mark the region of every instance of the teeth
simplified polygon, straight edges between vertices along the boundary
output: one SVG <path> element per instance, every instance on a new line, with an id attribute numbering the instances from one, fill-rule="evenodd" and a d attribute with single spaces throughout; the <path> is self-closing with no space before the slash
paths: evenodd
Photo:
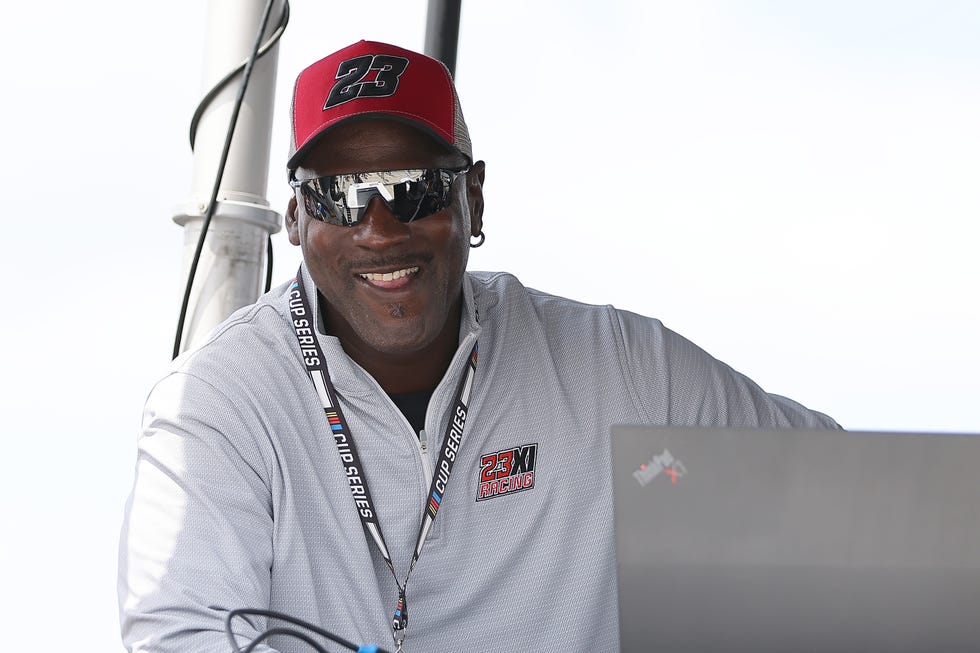
<path id="1" fill-rule="evenodd" d="M 365 279 L 371 281 L 391 281 L 396 280 L 417 272 L 420 268 L 416 267 L 410 267 L 412 268 L 401 269 L 393 272 L 379 273 L 363 273 L 359 275 Z"/>

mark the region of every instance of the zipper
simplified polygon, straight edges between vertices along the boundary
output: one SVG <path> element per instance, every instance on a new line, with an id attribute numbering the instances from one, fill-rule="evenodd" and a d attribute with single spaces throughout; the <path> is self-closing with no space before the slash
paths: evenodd
<path id="1" fill-rule="evenodd" d="M 369 377 L 371 382 L 378 394 L 388 401 L 391 408 L 398 416 L 404 428 L 404 432 L 407 432 L 415 443 L 421 459 L 422 477 L 423 477 L 422 494 L 423 499 L 418 512 L 419 519 L 421 523 L 433 476 L 433 467 L 427 452 L 428 448 L 424 427 L 417 437 L 414 429 L 408 420 L 375 379 Z"/>
<path id="2" fill-rule="evenodd" d="M 386 398 L 391 406 L 399 416 L 403 424 L 416 442 L 417 449 L 420 455 L 423 479 L 423 493 L 424 501 L 427 501 L 431 487 L 434 472 L 433 463 L 430 457 L 427 429 L 423 428 L 416 438 L 414 429 L 402 413 L 377 382 L 372 378 L 373 384 L 377 391 Z M 474 337 L 471 333 L 461 342 L 455 357 L 465 356 L 460 351 L 468 352 L 472 349 Z M 454 371 L 466 362 L 461 364 L 454 358 L 446 372 Z M 431 417 L 429 408 L 439 388 L 437 387 L 430 399 L 426 412 L 426 423 Z M 418 514 L 420 523 L 424 514 L 425 506 L 423 501 Z M 430 535 L 433 540 L 437 538 L 438 534 L 435 526 Z"/>
<path id="3" fill-rule="evenodd" d="M 427 434 L 424 428 L 419 432 L 418 439 L 418 444 L 422 461 L 423 474 L 425 481 L 424 485 L 427 492 L 431 485 L 433 475 L 432 464 L 428 452 Z"/>
<path id="4" fill-rule="evenodd" d="M 468 334 L 459 344 L 456 353 L 447 370 L 446 375 L 450 375 L 454 378 L 460 373 L 465 374 L 468 361 L 468 354 L 472 349 L 475 338 L 472 334 Z M 433 477 L 433 462 L 430 456 L 427 429 L 423 427 L 418 436 L 418 444 L 421 457 L 427 497 L 430 490 Z M 426 412 L 425 421 L 426 427 L 430 421 L 434 419 L 430 409 L 436 396 L 446 377 L 445 375 L 442 380 L 430 397 Z M 449 387 L 455 388 L 455 380 Z M 436 446 L 442 446 L 437 441 Z"/>

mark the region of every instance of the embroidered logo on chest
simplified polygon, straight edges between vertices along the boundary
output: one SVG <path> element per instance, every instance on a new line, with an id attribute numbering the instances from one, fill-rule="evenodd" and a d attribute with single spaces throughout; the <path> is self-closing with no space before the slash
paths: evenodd
<path id="1" fill-rule="evenodd" d="M 482 454 L 480 461 L 480 471 L 476 501 L 480 501 L 531 489 L 534 485 L 537 443 L 531 443 L 491 453 Z"/>

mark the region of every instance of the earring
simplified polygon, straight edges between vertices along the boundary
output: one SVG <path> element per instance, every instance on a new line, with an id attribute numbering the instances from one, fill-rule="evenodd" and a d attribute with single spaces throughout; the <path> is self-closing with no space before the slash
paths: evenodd
<path id="1" fill-rule="evenodd" d="M 483 245 L 485 239 L 485 235 L 481 228 L 478 236 L 478 240 L 475 242 L 471 241 L 469 245 L 472 248 L 477 248 Z"/>

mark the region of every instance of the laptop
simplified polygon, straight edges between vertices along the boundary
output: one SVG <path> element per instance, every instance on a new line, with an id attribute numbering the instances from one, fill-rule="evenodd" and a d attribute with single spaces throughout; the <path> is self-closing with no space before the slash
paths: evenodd
<path id="1" fill-rule="evenodd" d="M 611 434 L 621 651 L 706 652 L 873 652 L 980 651 L 980 435 L 827 431 L 799 429 L 737 429 L 637 426 L 614 426 Z"/>

